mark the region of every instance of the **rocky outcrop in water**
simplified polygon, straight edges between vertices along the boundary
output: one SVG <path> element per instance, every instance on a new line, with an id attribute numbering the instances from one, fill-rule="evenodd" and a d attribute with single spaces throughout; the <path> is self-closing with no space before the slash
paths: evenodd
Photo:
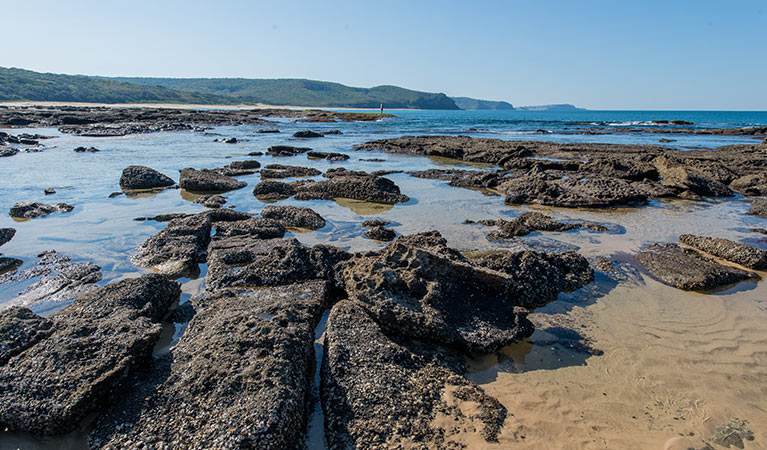
<path id="1" fill-rule="evenodd" d="M 4 333 L 0 339 L 4 344 L 6 358 L 0 366 L 0 424 L 10 430 L 22 430 L 45 434 L 64 433 L 76 428 L 81 419 L 108 403 L 114 401 L 127 386 L 127 380 L 131 373 L 151 360 L 152 348 L 159 338 L 161 330 L 159 322 L 180 293 L 180 286 L 159 275 L 147 275 L 140 278 L 120 281 L 80 296 L 70 305 L 46 319 L 35 317 L 29 310 L 11 309 L 1 313 L 0 328 Z"/>
<path id="2" fill-rule="evenodd" d="M 231 177 L 214 172 L 216 171 L 201 170 L 197 170 L 190 168 L 181 169 L 179 185 L 182 188 L 192 192 L 224 192 L 239 189 L 246 186 L 247 183 L 239 181 Z"/>
<path id="3" fill-rule="evenodd" d="M 309 159 L 324 159 L 330 161 L 344 161 L 350 159 L 349 155 L 344 154 L 340 153 L 330 152 L 311 151 L 306 154 Z"/>
<path id="4" fill-rule="evenodd" d="M 309 130 L 303 130 L 301 131 L 295 132 L 293 135 L 294 138 L 318 138 L 323 137 L 323 134 L 319 133 Z"/>
<path id="5" fill-rule="evenodd" d="M 506 204 L 537 204 L 564 207 L 606 207 L 632 205 L 646 203 L 648 197 L 633 187 L 630 183 L 618 178 L 603 177 L 583 178 L 555 178 L 544 175 L 531 175 L 524 177 L 511 179 L 502 183 L 496 188 L 506 195 Z"/>
<path id="6" fill-rule="evenodd" d="M 125 190 L 137 190 L 163 188 L 173 186 L 175 183 L 171 178 L 149 167 L 137 165 L 131 165 L 123 170 L 119 183 L 121 188 Z"/>
<path id="7" fill-rule="evenodd" d="M 636 254 L 636 258 L 650 274 L 667 284 L 685 290 L 709 290 L 721 286 L 725 286 L 749 279 L 758 278 L 756 274 L 718 263 L 712 259 L 704 257 L 694 250 L 681 248 L 674 244 L 654 244 Z"/>
<path id="8" fill-rule="evenodd" d="M 730 188 L 745 196 L 763 196 L 767 195 L 767 173 L 759 173 L 742 176 L 734 180 L 730 183 Z"/>
<path id="9" fill-rule="evenodd" d="M 298 166 L 294 166 L 275 164 L 270 164 L 260 171 L 262 179 L 275 179 L 297 177 L 307 177 L 316 176 L 322 174 L 318 169 Z"/>
<path id="10" fill-rule="evenodd" d="M 77 153 L 93 153 L 100 152 L 100 150 L 94 147 L 88 147 L 78 146 L 80 147 L 76 147 L 73 151 Z"/>
<path id="11" fill-rule="evenodd" d="M 299 200 L 328 200 L 336 198 L 347 198 L 378 203 L 392 204 L 409 201 L 409 197 L 401 193 L 399 188 L 392 180 L 374 175 L 362 175 L 350 174 L 343 176 L 334 176 L 326 180 L 310 181 L 294 186 L 297 192 L 295 198 Z"/>
<path id="12" fill-rule="evenodd" d="M 720 238 L 714 238 L 689 234 L 685 234 L 678 237 L 681 243 L 730 262 L 732 262 L 751 269 L 762 270 L 767 268 L 767 251 L 743 244 Z"/>
<path id="13" fill-rule="evenodd" d="M 194 200 L 194 203 L 200 204 L 206 207 L 215 209 L 223 207 L 227 202 L 227 197 L 220 195 L 216 194 L 214 195 L 205 195 Z"/>
<path id="14" fill-rule="evenodd" d="M 386 228 L 382 226 L 374 226 L 367 230 L 363 233 L 367 238 L 381 242 L 387 242 L 393 240 L 396 236 L 396 232 L 390 229 Z"/>
<path id="15" fill-rule="evenodd" d="M 308 152 L 313 149 L 305 147 L 300 147 L 285 145 L 276 145 L 268 148 L 267 153 L 273 156 L 280 157 L 286 157 L 295 156 L 299 154 Z"/>
<path id="16" fill-rule="evenodd" d="M 323 228 L 326 224 L 325 219 L 313 210 L 309 208 L 290 206 L 270 206 L 265 206 L 261 213 L 262 217 L 272 219 L 277 221 L 287 228 L 299 228 L 311 230 L 317 230 Z"/>
<path id="17" fill-rule="evenodd" d="M 293 285 L 241 291 L 223 291 L 212 295 L 198 310 L 177 346 L 156 364 L 147 381 L 98 421 L 89 438 L 90 448 L 116 449 L 141 447 L 196 448 L 238 448 L 273 449 L 300 448 L 305 427 L 308 390 L 314 359 L 314 330 L 326 305 L 328 294 L 325 281 L 313 281 Z"/>
<path id="18" fill-rule="evenodd" d="M 13 228 L 0 228 L 0 247 L 8 242 L 15 236 L 16 232 L 17 231 Z"/>
<path id="19" fill-rule="evenodd" d="M 18 202 L 11 207 L 9 213 L 11 217 L 18 218 L 28 219 L 48 216 L 48 215 L 59 212 L 65 213 L 70 212 L 74 209 L 74 206 L 65 203 L 51 204 L 45 204 L 37 202 Z"/>
<path id="20" fill-rule="evenodd" d="M 255 186 L 253 192 L 254 196 L 264 201 L 276 201 L 285 199 L 295 195 L 296 189 L 288 183 L 266 180 L 267 181 L 262 181 Z"/>

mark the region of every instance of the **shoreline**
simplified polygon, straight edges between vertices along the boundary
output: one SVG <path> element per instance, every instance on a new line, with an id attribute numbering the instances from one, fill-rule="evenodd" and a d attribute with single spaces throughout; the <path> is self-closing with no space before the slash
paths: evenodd
<path id="1" fill-rule="evenodd" d="M 46 107 L 96 107 L 113 108 L 117 109 L 122 108 L 149 108 L 172 109 L 195 110 L 204 109 L 227 110 L 266 110 L 281 109 L 302 111 L 307 110 L 352 111 L 367 111 L 378 112 L 378 108 L 325 107 L 288 105 L 270 105 L 261 103 L 253 104 L 241 104 L 235 105 L 215 104 L 185 104 L 163 103 L 113 103 L 79 102 L 37 101 L 12 101 L 8 102 L 0 102 L 0 107 L 33 107 L 37 106 Z M 437 111 L 431 110 L 400 108 L 384 108 L 384 112 L 389 111 Z"/>

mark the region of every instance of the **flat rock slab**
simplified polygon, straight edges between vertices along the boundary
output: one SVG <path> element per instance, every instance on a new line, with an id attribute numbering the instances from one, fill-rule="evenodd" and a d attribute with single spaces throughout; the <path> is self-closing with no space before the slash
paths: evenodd
<path id="1" fill-rule="evenodd" d="M 273 156 L 282 156 L 286 157 L 295 156 L 299 154 L 308 152 L 312 150 L 311 148 L 290 146 L 288 145 L 276 145 L 268 148 L 267 153 Z"/>
<path id="2" fill-rule="evenodd" d="M 495 399 L 485 394 L 483 390 L 460 375 L 463 367 L 461 358 L 456 352 L 410 339 L 392 338 L 358 305 L 350 301 L 341 301 L 334 306 L 329 317 L 325 337 L 325 351 L 321 373 L 321 396 L 325 416 L 326 436 L 329 448 L 340 449 L 367 448 L 466 448 L 462 438 L 468 435 L 478 435 L 488 442 L 495 442 L 507 415 L 506 409 Z M 461 406 L 473 405 L 471 414 L 462 414 Z M 450 425 L 443 428 L 440 423 Z"/>
<path id="3" fill-rule="evenodd" d="M 342 281 L 350 299 L 358 303 L 379 323 L 392 333 L 462 347 L 469 351 L 490 352 L 529 336 L 533 330 L 522 307 L 543 304 L 561 290 L 572 290 L 592 280 L 593 272 L 584 258 L 576 254 L 550 255 L 528 252 L 510 259 L 474 264 L 446 245 L 444 238 L 437 231 L 402 237 L 385 246 L 380 255 L 360 256 L 349 260 L 341 271 Z"/>
<path id="4" fill-rule="evenodd" d="M 262 239 L 251 234 L 214 236 L 208 248 L 208 271 L 206 277 L 207 289 L 214 290 L 226 287 L 256 287 L 285 285 L 308 280 L 324 279 L 333 280 L 336 264 L 350 257 L 348 253 L 334 247 L 320 244 L 313 247 L 302 246 L 295 238 L 277 239 Z"/>
<path id="5" fill-rule="evenodd" d="M 298 177 L 308 177 L 320 175 L 322 173 L 318 169 L 298 166 L 293 166 L 277 164 L 270 164 L 261 169 L 261 175 L 262 179 L 274 179 Z"/>
<path id="6" fill-rule="evenodd" d="M 45 434 L 65 433 L 74 429 L 85 416 L 106 404 L 113 402 L 126 385 L 126 381 L 133 370 L 151 360 L 152 350 L 161 333 L 160 321 L 180 293 L 180 286 L 161 275 L 154 274 L 111 284 L 80 296 L 70 305 L 52 315 L 47 319 L 37 319 L 31 312 L 19 309 L 3 311 L 2 330 L 12 333 L 21 329 L 21 333 L 0 338 L 10 350 L 10 357 L 0 367 L 0 424 L 11 430 L 22 430 Z"/>
<path id="7" fill-rule="evenodd" d="M 175 183 L 171 178 L 147 166 L 131 165 L 123 170 L 119 183 L 121 188 L 125 190 L 134 190 L 155 189 L 173 186 Z"/>
<path id="8" fill-rule="evenodd" d="M 732 262 L 751 269 L 762 270 L 767 268 L 767 251 L 750 246 L 725 239 L 685 234 L 678 237 L 681 243 L 730 262 Z"/>
<path id="9" fill-rule="evenodd" d="M 51 204 L 45 204 L 37 202 L 18 202 L 11 207 L 9 213 L 11 217 L 27 219 L 47 216 L 48 215 L 59 212 L 65 213 L 70 212 L 74 209 L 74 206 L 65 203 Z"/>
<path id="10" fill-rule="evenodd" d="M 190 322 L 183 336 L 171 353 L 158 362 L 147 380 L 99 421 L 89 436 L 89 447 L 97 449 L 154 448 L 231 448 L 276 449 L 299 448 L 304 435 L 307 399 L 314 359 L 314 330 L 326 306 L 328 290 L 323 280 L 286 286 L 242 291 L 224 291 L 214 294 Z"/>
<path id="11" fill-rule="evenodd" d="M 73 262 L 69 257 L 61 255 L 54 251 L 49 251 L 38 255 L 40 259 L 36 265 L 20 272 L 8 273 L 0 276 L 0 284 L 5 284 L 19 282 L 27 280 L 36 280 L 27 285 L 23 289 L 11 303 L 15 305 L 24 306 L 42 302 L 57 303 L 71 301 L 77 296 L 95 288 L 95 283 L 103 279 L 99 266 L 89 262 Z"/>
<path id="12" fill-rule="evenodd" d="M 192 192 L 224 192 L 239 189 L 246 186 L 247 183 L 239 181 L 234 178 L 213 171 L 205 170 L 197 170 L 190 168 L 181 169 L 179 183 L 180 187 Z"/>
<path id="13" fill-rule="evenodd" d="M 494 239 L 508 239 L 529 234 L 536 231 L 560 232 L 580 228 L 581 224 L 559 222 L 549 216 L 536 212 L 526 212 L 510 221 L 502 219 L 485 221 L 480 221 L 483 225 L 492 226 L 496 226 L 500 229 L 489 234 L 487 238 Z"/>
<path id="14" fill-rule="evenodd" d="M 337 198 L 346 198 L 377 203 L 392 204 L 409 201 L 409 197 L 401 193 L 400 188 L 392 181 L 386 178 L 373 175 L 358 176 L 354 175 L 346 175 L 342 176 L 334 176 L 326 180 L 310 181 L 294 186 L 297 192 L 294 199 L 301 200 L 329 200 Z"/>
<path id="15" fill-rule="evenodd" d="M 692 249 L 684 249 L 674 244 L 653 244 L 636 255 L 636 259 L 641 263 L 650 274 L 667 284 L 685 290 L 707 290 L 736 283 L 744 280 L 758 278 L 756 274 L 732 267 L 723 265 L 710 258 L 705 257 Z"/>
<path id="16" fill-rule="evenodd" d="M 562 207 L 603 207 L 622 206 L 647 202 L 647 196 L 636 189 L 628 182 L 619 178 L 605 177 L 575 178 L 555 178 L 539 175 L 532 175 L 511 179 L 498 185 L 497 189 L 506 195 L 506 204 L 537 204 Z"/>
<path id="17" fill-rule="evenodd" d="M 265 206 L 261 213 L 262 217 L 277 220 L 284 226 L 288 228 L 300 228 L 312 230 L 317 230 L 323 228 L 326 224 L 325 219 L 316 212 L 309 208 L 290 206 L 270 206 Z"/>

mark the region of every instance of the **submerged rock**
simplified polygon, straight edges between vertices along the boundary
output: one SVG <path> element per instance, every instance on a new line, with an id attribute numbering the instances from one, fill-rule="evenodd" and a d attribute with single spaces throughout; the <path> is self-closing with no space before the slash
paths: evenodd
<path id="1" fill-rule="evenodd" d="M 714 238 L 687 234 L 679 236 L 679 241 L 686 245 L 720 258 L 730 262 L 736 263 L 748 268 L 760 270 L 767 268 L 767 251 L 743 244 L 720 238 Z"/>
<path id="2" fill-rule="evenodd" d="M 65 213 L 70 212 L 74 209 L 74 206 L 65 203 L 51 204 L 46 204 L 35 202 L 17 202 L 10 210 L 9 214 L 15 218 L 32 218 L 43 217 L 54 213 L 61 212 Z"/>
<path id="3" fill-rule="evenodd" d="M 391 224 L 391 222 L 385 220 L 379 219 L 369 219 L 362 222 L 360 226 L 369 228 L 378 227 L 383 227 L 387 226 Z"/>
<path id="4" fill-rule="evenodd" d="M 286 286 L 240 291 L 223 291 L 212 295 L 190 322 L 183 336 L 172 352 L 157 362 L 148 380 L 98 421 L 89 438 L 90 448 L 228 448 L 279 449 L 299 448 L 304 435 L 308 391 L 314 360 L 314 330 L 327 303 L 326 282 L 315 281 Z"/>
<path id="5" fill-rule="evenodd" d="M 584 258 L 574 253 L 554 255 L 532 252 L 523 252 L 474 264 L 449 247 L 437 231 L 399 238 L 385 246 L 380 255 L 360 256 L 348 261 L 341 272 L 343 284 L 350 298 L 362 305 L 377 322 L 394 333 L 462 347 L 470 351 L 491 352 L 530 335 L 533 330 L 522 307 L 545 303 L 562 290 L 572 290 L 592 280 L 593 272 Z"/>
<path id="6" fill-rule="evenodd" d="M 650 274 L 667 284 L 685 290 L 707 290 L 722 286 L 733 284 L 747 279 L 758 278 L 756 274 L 720 264 L 710 258 L 706 258 L 693 250 L 681 248 L 674 244 L 654 244 L 637 254 L 636 258 Z"/>
<path id="7" fill-rule="evenodd" d="M 222 168 L 214 169 L 215 172 L 223 175 L 233 177 L 237 176 L 250 175 L 257 173 L 262 164 L 256 160 L 246 160 L 242 161 L 234 161 Z"/>
<path id="8" fill-rule="evenodd" d="M 296 191 L 294 187 L 287 183 L 275 181 L 270 181 L 262 181 L 255 186 L 253 191 L 253 195 L 258 198 L 265 201 L 275 201 L 285 199 L 295 195 Z"/>
<path id="9" fill-rule="evenodd" d="M 322 173 L 318 170 L 313 168 L 275 164 L 270 164 L 260 171 L 262 179 L 272 179 L 296 177 L 309 177 L 319 175 Z"/>
<path id="10" fill-rule="evenodd" d="M 179 285 L 160 275 L 152 274 L 111 284 L 79 297 L 70 305 L 50 316 L 50 324 L 44 319 L 36 319 L 31 312 L 15 309 L 4 312 L 4 321 L 11 320 L 17 323 L 3 331 L 25 328 L 21 343 L 15 336 L 12 354 L 0 368 L 0 424 L 11 430 L 21 430 L 44 434 L 59 434 L 73 430 L 85 416 L 116 399 L 124 388 L 131 372 L 150 361 L 153 347 L 161 333 L 160 321 L 180 293 Z M 7 342 L 9 338 L 6 334 L 1 339 Z"/>
<path id="11" fill-rule="evenodd" d="M 392 181 L 386 178 L 372 175 L 360 176 L 350 175 L 334 176 L 326 180 L 310 181 L 295 187 L 297 192 L 295 198 L 299 200 L 328 200 L 338 198 L 347 198 L 364 201 L 379 203 L 392 204 L 409 201 L 409 197 L 401 193 L 399 187 Z"/>
<path id="12" fill-rule="evenodd" d="M 288 145 L 276 145 L 268 148 L 267 153 L 273 156 L 282 157 L 286 157 L 295 156 L 299 154 L 308 152 L 312 150 L 311 148 L 290 146 Z"/>
<path id="13" fill-rule="evenodd" d="M 126 190 L 149 189 L 161 188 L 173 186 L 175 183 L 172 179 L 161 173 L 149 167 L 136 165 L 131 165 L 123 170 L 119 183 L 121 188 Z"/>
<path id="14" fill-rule="evenodd" d="M 461 438 L 468 434 L 478 434 L 488 442 L 495 442 L 507 415 L 506 409 L 495 399 L 485 394 L 483 390 L 460 375 L 463 369 L 462 358 L 453 351 L 409 338 L 403 339 L 391 337 L 356 303 L 344 300 L 334 306 L 328 319 L 322 365 L 321 391 L 322 403 L 325 414 L 325 429 L 329 448 L 463 448 Z M 462 414 L 462 405 L 471 405 L 476 414 Z M 444 417 L 447 428 L 434 422 L 437 416 Z"/>
<path id="15" fill-rule="evenodd" d="M 227 201 L 227 197 L 220 195 L 216 194 L 214 195 L 205 195 L 194 200 L 194 203 L 200 204 L 206 207 L 215 209 L 223 207 Z"/>
<path id="16" fill-rule="evenodd" d="M 81 146 L 74 149 L 74 152 L 81 153 L 91 153 L 100 152 L 100 150 L 94 147 L 85 147 Z"/>
<path id="17" fill-rule="evenodd" d="M 491 226 L 496 226 L 500 229 L 488 234 L 488 238 L 495 239 L 508 239 L 529 234 L 536 231 L 560 232 L 580 228 L 581 224 L 558 222 L 549 216 L 536 212 L 526 212 L 511 221 L 503 220 L 505 219 L 479 221 L 484 225 Z"/>
<path id="18" fill-rule="evenodd" d="M 300 228 L 312 230 L 317 230 L 323 228 L 326 224 L 326 220 L 313 210 L 309 208 L 290 206 L 265 206 L 261 213 L 262 217 L 273 219 L 279 221 L 284 227 L 291 228 Z"/>
<path id="19" fill-rule="evenodd" d="M 215 237 L 219 238 L 237 236 L 249 236 L 258 239 L 264 239 L 279 238 L 283 237 L 286 231 L 283 225 L 276 220 L 269 218 L 248 218 L 250 219 L 230 222 L 223 222 L 216 225 L 216 230 Z"/>
<path id="20" fill-rule="evenodd" d="M 245 187 L 247 183 L 239 181 L 231 177 L 211 171 L 204 170 L 200 171 L 190 168 L 181 169 L 180 180 L 179 184 L 181 188 L 194 192 L 224 192 Z"/>
<path id="21" fill-rule="evenodd" d="M 619 178 L 599 177 L 577 179 L 573 178 L 551 178 L 541 175 L 529 175 L 524 177 L 512 179 L 502 183 L 496 188 L 505 194 L 507 204 L 538 204 L 563 207 L 606 207 L 645 203 L 648 197 L 636 189 L 628 182 Z"/>
<path id="22" fill-rule="evenodd" d="M 44 189 L 44 194 L 47 195 L 51 195 L 56 193 L 56 192 L 55 188 L 51 187 Z"/>
<path id="23" fill-rule="evenodd" d="M 210 239 L 212 223 L 210 216 L 202 214 L 172 219 L 166 228 L 140 245 L 136 254 L 131 257 L 131 261 L 139 267 L 153 268 L 159 272 L 174 278 L 185 276 L 193 277 L 199 270 L 199 263 L 205 261 L 205 250 Z"/>
<path id="24" fill-rule="evenodd" d="M 311 159 L 323 159 L 331 161 L 344 161 L 350 159 L 349 155 L 343 154 L 342 153 L 328 152 L 311 151 L 307 153 L 307 157 Z"/>
<path id="25" fill-rule="evenodd" d="M 21 272 L 0 276 L 0 284 L 31 280 L 35 280 L 25 286 L 23 290 L 12 300 L 12 304 L 19 305 L 28 305 L 41 302 L 49 302 L 53 303 L 70 301 L 79 295 L 95 288 L 95 283 L 103 279 L 99 266 L 89 262 L 72 262 L 69 257 L 63 256 L 54 251 L 48 251 L 38 255 L 40 259 L 36 265 Z"/>

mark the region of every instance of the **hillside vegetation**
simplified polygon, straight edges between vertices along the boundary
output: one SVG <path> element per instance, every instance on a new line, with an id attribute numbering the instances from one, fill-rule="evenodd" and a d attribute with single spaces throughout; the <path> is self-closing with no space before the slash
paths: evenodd
<path id="1" fill-rule="evenodd" d="M 234 99 L 223 96 L 193 92 L 178 91 L 158 86 L 145 86 L 78 75 L 66 75 L 43 73 L 14 68 L 0 68 L 0 101 L 49 101 L 72 102 L 113 103 L 165 103 L 208 104 L 227 104 L 238 103 Z"/>
<path id="2" fill-rule="evenodd" d="M 483 100 L 466 97 L 451 97 L 451 98 L 461 110 L 513 110 L 514 108 L 512 104 L 504 101 L 499 101 Z"/>
<path id="3" fill-rule="evenodd" d="M 371 88 L 350 87 L 338 83 L 300 79 L 256 79 L 234 78 L 110 78 L 112 80 L 148 86 L 159 86 L 181 91 L 229 96 L 243 103 L 263 103 L 273 105 L 293 105 L 319 107 L 358 108 L 377 108 L 382 104 L 387 108 L 440 109 L 459 109 L 451 99 L 444 94 L 415 91 L 395 86 L 379 86 Z"/>

